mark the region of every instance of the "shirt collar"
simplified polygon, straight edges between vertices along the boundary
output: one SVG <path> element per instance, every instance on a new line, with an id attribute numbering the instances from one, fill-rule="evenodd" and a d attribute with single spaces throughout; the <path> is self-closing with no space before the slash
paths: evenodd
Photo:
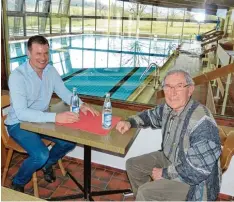
<path id="1" fill-rule="evenodd" d="M 169 111 L 171 111 L 172 116 L 179 116 L 183 113 L 181 112 L 188 111 L 186 109 L 190 108 L 191 104 L 192 106 L 193 100 L 190 98 L 188 102 L 187 103 L 184 108 L 179 111 L 178 112 L 174 111 L 173 110 L 170 106 L 166 104 L 167 107 Z"/>
<path id="2" fill-rule="evenodd" d="M 27 62 L 27 71 L 30 73 L 28 74 L 36 73 L 30 64 L 29 59 Z M 49 68 L 49 62 L 44 69 L 43 72 L 47 72 Z"/>

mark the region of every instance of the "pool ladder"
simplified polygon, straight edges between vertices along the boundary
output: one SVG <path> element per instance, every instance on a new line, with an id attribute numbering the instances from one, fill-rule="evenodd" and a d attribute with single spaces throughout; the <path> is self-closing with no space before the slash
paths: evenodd
<path id="1" fill-rule="evenodd" d="M 156 91 L 158 89 L 160 84 L 160 79 L 159 81 L 160 77 L 160 73 L 159 66 L 155 63 L 151 63 L 148 67 L 147 69 L 149 70 L 150 69 L 154 66 L 155 67 L 154 80 L 153 86 Z"/>

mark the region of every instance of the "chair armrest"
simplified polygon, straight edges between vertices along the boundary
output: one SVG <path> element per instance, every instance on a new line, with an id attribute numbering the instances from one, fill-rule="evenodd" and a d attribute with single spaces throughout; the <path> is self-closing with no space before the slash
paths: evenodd
<path id="1" fill-rule="evenodd" d="M 221 145 L 224 145 L 224 141 L 225 142 L 227 138 L 227 134 L 226 133 L 222 127 L 223 126 L 218 126 L 220 141 L 221 141 Z"/>
<path id="2" fill-rule="evenodd" d="M 221 164 L 222 172 L 225 172 L 227 170 L 230 163 L 231 159 L 234 154 L 234 131 L 230 131 L 228 135 L 225 142 L 224 143 L 221 156 L 220 161 L 221 159 Z"/>

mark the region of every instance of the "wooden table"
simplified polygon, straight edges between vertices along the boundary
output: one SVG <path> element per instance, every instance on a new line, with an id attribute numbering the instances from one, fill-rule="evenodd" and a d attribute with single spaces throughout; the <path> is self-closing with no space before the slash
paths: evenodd
<path id="1" fill-rule="evenodd" d="M 84 187 L 81 186 L 72 175 L 68 171 L 68 174 L 71 178 L 76 184 L 83 192 L 82 194 L 79 194 L 50 199 L 48 200 L 62 200 L 78 198 L 83 198 L 88 199 L 93 201 L 92 196 L 97 196 L 101 195 L 114 194 L 119 193 L 128 192 L 131 190 L 112 190 L 97 192 L 91 192 L 91 152 L 92 148 L 97 148 L 104 152 L 113 152 L 121 155 L 125 155 L 135 139 L 138 133 L 138 129 L 132 129 L 123 135 L 114 129 L 113 128 L 107 136 L 101 136 L 92 134 L 88 132 L 80 131 L 82 130 L 73 129 L 62 126 L 57 125 L 53 123 L 36 123 L 22 122 L 20 128 L 45 135 L 54 137 L 84 145 Z M 118 116 L 125 120 L 128 116 L 135 114 L 136 112 L 128 110 L 113 108 L 113 115 Z M 61 102 L 49 108 L 51 112 L 61 112 L 69 110 L 69 106 L 67 106 Z M 100 111 L 101 111 L 102 106 L 93 106 Z"/>
<path id="2" fill-rule="evenodd" d="M 45 201 L 45 200 L 38 198 L 35 197 L 30 195 L 19 192 L 5 187 L 1 187 L 1 201 Z"/>

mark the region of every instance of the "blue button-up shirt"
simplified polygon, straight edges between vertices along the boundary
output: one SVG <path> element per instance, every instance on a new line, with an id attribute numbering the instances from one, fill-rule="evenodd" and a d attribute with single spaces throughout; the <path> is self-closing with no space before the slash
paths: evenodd
<path id="1" fill-rule="evenodd" d="M 16 124 L 22 121 L 37 122 L 55 122 L 56 113 L 47 112 L 49 105 L 53 92 L 55 92 L 65 103 L 70 104 L 70 101 L 72 93 L 65 87 L 64 83 L 61 78 L 57 71 L 52 65 L 48 64 L 43 71 L 42 80 L 33 69 L 28 61 L 27 61 L 12 72 L 9 78 L 9 83 L 8 83 L 10 91 L 10 98 L 11 104 L 5 124 L 10 125 Z M 82 102 L 80 99 L 80 106 Z"/>

